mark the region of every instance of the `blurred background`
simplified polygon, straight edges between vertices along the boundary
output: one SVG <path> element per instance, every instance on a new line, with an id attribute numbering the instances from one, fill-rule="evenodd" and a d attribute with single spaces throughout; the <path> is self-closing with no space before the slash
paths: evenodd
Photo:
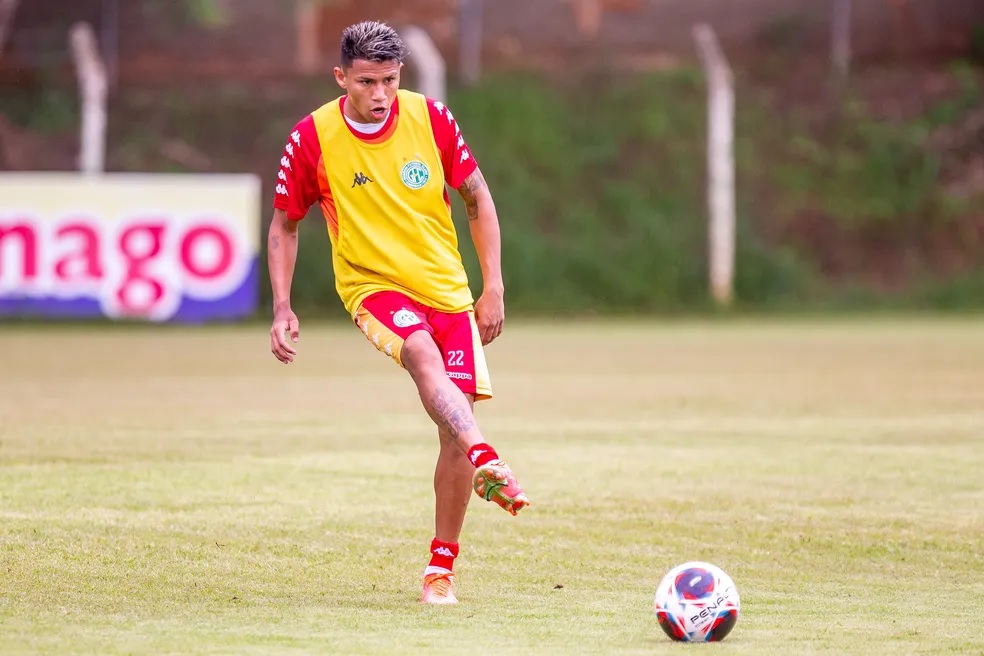
<path id="1" fill-rule="evenodd" d="M 984 301 L 984 0 L 285 0 L 0 0 L 0 312 L 7 316 L 123 315 L 192 321 L 269 315 L 269 292 L 262 249 L 283 148 L 296 121 L 340 93 L 331 76 L 342 28 L 360 19 L 384 19 L 399 29 L 422 28 L 444 61 L 443 90 L 493 190 L 503 228 L 504 271 L 511 314 L 573 314 L 905 309 L 981 309 Z M 316 207 L 306 220 L 293 296 L 298 314 L 342 316 L 332 281 L 324 223 Z M 727 137 L 716 152 L 727 155 L 715 175 L 709 161 L 712 79 L 693 29 L 707 25 L 727 63 L 719 82 L 733 82 L 734 116 L 721 94 Z M 460 207 L 455 199 L 462 248 L 476 292 L 482 284 Z M 712 242 L 722 249 L 726 290 L 716 296 L 711 289 Z M 418 90 L 431 70 L 412 56 L 403 85 Z M 708 184 L 715 179 L 724 184 L 717 215 L 710 210 Z M 711 218 L 724 224 L 722 240 L 710 240 Z M 82 82 L 92 76 L 105 80 L 105 93 Z M 89 50 L 80 25 L 91 26 Z M 131 277 L 136 289 L 120 292 Z"/>

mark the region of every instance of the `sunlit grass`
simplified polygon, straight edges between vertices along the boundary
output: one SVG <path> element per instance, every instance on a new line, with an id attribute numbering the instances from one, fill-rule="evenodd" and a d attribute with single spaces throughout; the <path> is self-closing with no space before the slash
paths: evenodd
<path id="1" fill-rule="evenodd" d="M 718 652 L 757 654 L 984 654 L 984 321 L 877 322 L 593 323 L 515 325 L 488 351 L 497 398 L 478 407 L 482 427 L 523 479 L 535 505 L 515 519 L 476 498 L 467 520 L 458 567 L 459 606 L 423 608 L 416 599 L 432 528 L 432 469 L 438 443 L 407 378 L 350 326 L 303 326 L 299 361 L 287 368 L 269 356 L 265 327 L 120 330 L 0 329 L 0 653 L 12 654 L 512 653 L 516 654 L 673 653 L 685 648 L 665 639 L 651 612 L 651 597 L 662 573 L 682 560 L 708 559 L 732 574 L 742 595 L 743 615 Z"/>

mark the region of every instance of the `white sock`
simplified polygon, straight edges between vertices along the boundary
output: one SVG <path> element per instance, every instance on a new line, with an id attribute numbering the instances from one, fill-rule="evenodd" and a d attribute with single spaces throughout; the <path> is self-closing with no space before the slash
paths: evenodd
<path id="1" fill-rule="evenodd" d="M 442 567 L 432 566 L 428 566 L 425 568 L 424 577 L 432 574 L 452 574 L 451 570 Z"/>

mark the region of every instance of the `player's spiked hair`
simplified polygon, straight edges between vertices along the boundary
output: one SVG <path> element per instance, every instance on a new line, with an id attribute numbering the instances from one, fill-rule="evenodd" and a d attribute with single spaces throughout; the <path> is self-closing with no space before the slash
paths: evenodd
<path id="1" fill-rule="evenodd" d="M 341 39 L 341 63 L 344 68 L 350 67 L 355 59 L 361 59 L 372 62 L 382 62 L 395 60 L 402 62 L 406 53 L 405 45 L 396 31 L 385 23 L 377 21 L 363 21 L 347 27 L 343 32 Z"/>

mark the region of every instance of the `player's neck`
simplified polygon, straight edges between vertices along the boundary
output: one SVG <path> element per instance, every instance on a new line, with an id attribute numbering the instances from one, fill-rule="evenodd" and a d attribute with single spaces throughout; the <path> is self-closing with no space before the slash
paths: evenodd
<path id="1" fill-rule="evenodd" d="M 377 123 L 371 122 L 363 122 L 361 117 L 352 115 L 354 112 L 349 102 L 346 102 L 342 112 L 346 121 L 353 129 L 362 134 L 369 135 L 376 134 L 381 131 L 388 121 L 392 108 L 389 109 L 383 119 Z"/>

